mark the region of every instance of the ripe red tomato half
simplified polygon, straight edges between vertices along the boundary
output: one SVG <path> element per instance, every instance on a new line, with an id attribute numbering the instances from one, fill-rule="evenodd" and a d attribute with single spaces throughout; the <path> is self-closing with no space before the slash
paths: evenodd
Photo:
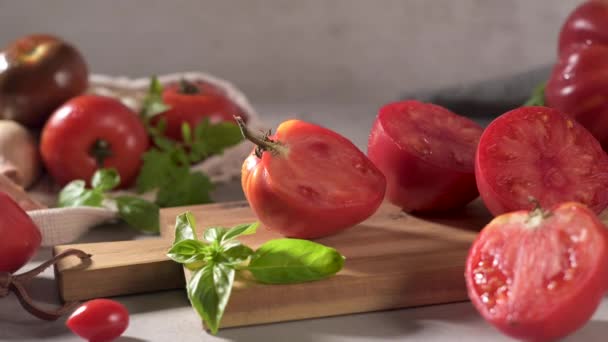
<path id="1" fill-rule="evenodd" d="M 372 128 L 368 144 L 368 156 L 387 178 L 387 200 L 407 211 L 443 211 L 462 207 L 478 196 L 474 173 L 474 158 L 477 144 L 483 130 L 481 126 L 466 118 L 459 116 L 440 106 L 416 101 L 404 101 L 386 105 L 381 108 Z"/>
<path id="2" fill-rule="evenodd" d="M 518 211 L 498 216 L 484 228 L 472 246 L 467 259 L 465 276 L 469 297 L 476 308 L 485 319 L 506 334 L 519 339 L 534 341 L 551 341 L 574 332 L 590 319 L 604 295 L 608 281 L 608 237 L 604 226 L 593 212 L 580 203 L 562 203 L 548 212 L 538 208 L 532 211 Z"/>
<path id="3" fill-rule="evenodd" d="M 104 342 L 111 341 L 122 335 L 127 328 L 129 323 L 129 315 L 128 311 L 122 304 L 112 300 L 104 299 L 95 299 L 85 303 L 76 310 L 68 319 L 66 324 L 74 333 L 91 342 Z"/>
<path id="4" fill-rule="evenodd" d="M 32 258 L 40 246 L 41 242 L 41 234 L 38 228 L 24 210 L 9 196 L 5 192 L 0 192 L 0 272 L 6 272 L 13 273 L 19 269 Z"/>
<path id="5" fill-rule="evenodd" d="M 282 123 L 278 128 L 275 135 L 270 137 L 256 137 L 244 127 L 244 123 L 240 123 L 248 138 L 258 144 L 259 150 L 245 160 L 242 170 L 242 186 L 249 203 L 261 222 L 267 227 L 289 237 L 300 238 L 316 238 L 332 234 L 350 227 L 364 220 L 373 214 L 381 204 L 385 193 L 386 182 L 384 176 L 362 152 L 347 139 L 333 131 L 316 125 L 296 120 L 291 120 Z"/>
<path id="6" fill-rule="evenodd" d="M 247 122 L 247 117 L 241 109 L 227 97 L 223 90 L 211 84 L 202 81 L 192 82 L 184 80 L 180 82 L 167 85 L 164 89 L 162 94 L 163 102 L 171 108 L 169 110 L 158 115 L 153 118 L 152 123 L 157 124 L 161 119 L 165 120 L 167 124 L 165 134 L 168 137 L 177 141 L 182 141 L 182 124 L 187 123 L 193 128 L 204 119 L 208 119 L 212 122 L 229 121 L 234 123 L 234 116 L 240 116 Z"/>
<path id="7" fill-rule="evenodd" d="M 543 207 L 550 207 L 562 202 L 575 201 L 586 205 L 599 214 L 608 204 L 608 157 L 591 134 L 574 120 L 554 109 L 545 107 L 523 107 L 506 113 L 494 120 L 485 130 L 480 140 L 476 156 L 476 179 L 480 194 L 487 208 L 495 215 L 515 210 L 530 209 L 535 205 L 529 201 L 531 197 L 537 199 Z"/>
<path id="8" fill-rule="evenodd" d="M 545 90 L 545 99 L 548 106 L 555 108 L 573 117 L 591 132 L 600 142 L 604 149 L 608 151 L 608 1 L 596 1 L 587 2 L 578 7 L 565 22 L 561 31 L 559 43 L 559 58 L 553 70 Z"/>
<path id="9" fill-rule="evenodd" d="M 142 163 L 141 156 L 148 149 L 149 141 L 145 128 L 137 115 L 118 100 L 107 97 L 92 95 L 84 95 L 72 99 L 56 110 L 44 127 L 41 138 L 41 154 L 47 169 L 56 182 L 62 185 L 79 178 L 88 182 L 98 168 L 116 168 L 121 178 L 121 187 L 128 186 L 134 180 Z"/>

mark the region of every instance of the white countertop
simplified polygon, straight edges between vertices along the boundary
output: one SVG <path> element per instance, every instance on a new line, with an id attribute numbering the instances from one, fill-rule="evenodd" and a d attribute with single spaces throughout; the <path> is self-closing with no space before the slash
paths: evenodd
<path id="1" fill-rule="evenodd" d="M 216 338 L 203 332 L 200 321 L 189 305 L 185 291 L 174 290 L 147 294 L 120 297 L 114 298 L 126 305 L 131 314 L 131 324 L 120 341 L 255 341 L 402 341 L 511 341 L 484 322 L 469 302 L 335 317 L 221 330 Z M 297 117 L 322 124 L 351 138 L 359 147 L 364 148 L 368 131 L 375 115 L 377 105 L 318 105 L 303 106 L 275 105 L 256 106 L 264 119 L 271 126 L 291 116 L 288 112 L 295 112 Z M 54 322 L 37 321 L 22 309 L 13 295 L 0 300 L 0 341 L 81 341 L 64 326 L 64 319 Z M 605 341 L 608 334 L 608 297 L 603 302 L 591 321 L 582 329 L 565 341 Z M 42 303 L 57 304 L 58 298 L 51 268 L 32 282 L 30 287 L 35 298 Z M 136 238 L 131 230 L 118 226 L 103 226 L 95 229 L 81 240 L 86 242 L 120 240 Z M 238 182 L 219 188 L 217 200 L 239 199 L 241 195 Z M 43 249 L 27 267 L 31 267 L 50 256 L 50 249 Z M 306 110 L 294 111 L 290 108 L 305 108 Z"/>

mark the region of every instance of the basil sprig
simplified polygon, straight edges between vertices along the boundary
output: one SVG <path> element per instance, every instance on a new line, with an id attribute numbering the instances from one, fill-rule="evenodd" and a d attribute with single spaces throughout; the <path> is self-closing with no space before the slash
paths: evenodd
<path id="1" fill-rule="evenodd" d="M 334 275 L 342 269 L 345 258 L 336 250 L 308 240 L 292 239 L 281 239 L 271 240 L 254 250 L 236 240 L 239 236 L 254 234 L 260 223 L 242 224 L 231 228 L 217 227 L 209 227 L 203 234 L 202 239 L 197 238 L 195 229 L 196 223 L 190 211 L 177 216 L 174 242 L 167 254 L 169 258 L 193 271 L 192 277 L 187 286 L 188 297 L 193 307 L 201 317 L 213 334 L 217 333 L 222 317 L 230 296 L 236 272 L 250 272 L 256 281 L 271 284 L 285 284 L 319 280 Z"/>
<path id="2" fill-rule="evenodd" d="M 77 207 L 81 206 L 100 207 L 116 207 L 121 218 L 129 225 L 141 231 L 152 233 L 159 233 L 159 207 L 155 204 L 137 197 L 129 196 L 110 197 L 107 192 L 117 187 L 120 182 L 120 177 L 117 171 L 113 168 L 97 170 L 91 180 L 91 188 L 87 188 L 84 180 L 76 180 L 69 183 L 60 191 L 58 203 L 59 207 Z"/>

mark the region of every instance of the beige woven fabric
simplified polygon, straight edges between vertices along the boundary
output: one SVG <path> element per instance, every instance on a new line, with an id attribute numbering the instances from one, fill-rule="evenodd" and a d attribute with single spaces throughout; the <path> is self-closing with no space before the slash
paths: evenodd
<path id="1" fill-rule="evenodd" d="M 94 226 L 117 219 L 117 214 L 114 210 L 102 208 L 81 207 L 77 208 L 56 208 L 28 211 L 28 213 L 41 230 L 43 238 L 42 245 L 49 246 L 69 243 L 77 239 Z M 133 79 L 100 75 L 92 75 L 90 79 L 91 86 L 90 93 L 120 98 L 122 102 L 136 111 L 139 111 L 140 105 L 149 85 L 149 78 Z M 227 182 L 240 176 L 242 163 L 252 150 L 252 145 L 248 142 L 244 142 L 238 145 L 228 149 L 221 155 L 214 156 L 194 166 L 193 169 L 200 170 L 209 175 L 212 181 L 216 183 Z M 205 73 L 195 72 L 187 72 L 160 76 L 159 81 L 164 84 L 184 79 L 192 81 L 201 80 L 214 84 L 224 90 L 229 98 L 242 108 L 249 117 L 248 125 L 252 127 L 262 127 L 257 114 L 243 93 L 228 82 Z M 43 180 L 35 187 L 29 191 L 31 196 L 50 207 L 55 206 L 58 188 L 47 180 Z M 149 199 L 154 197 L 153 192 L 140 196 Z M 121 194 L 127 193 L 134 195 L 133 191 L 120 191 Z"/>

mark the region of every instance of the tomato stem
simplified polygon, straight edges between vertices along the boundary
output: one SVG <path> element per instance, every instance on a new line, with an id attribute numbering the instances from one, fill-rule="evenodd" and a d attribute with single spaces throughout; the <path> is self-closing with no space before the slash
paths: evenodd
<path id="1" fill-rule="evenodd" d="M 262 153 L 266 151 L 270 152 L 275 155 L 280 154 L 284 155 L 288 152 L 286 148 L 281 142 L 270 139 L 271 131 L 269 131 L 261 135 L 253 133 L 246 125 L 243 119 L 239 116 L 234 116 L 243 136 L 248 140 L 252 142 L 257 145 L 255 152 L 257 157 L 260 158 L 262 157 Z"/>
<path id="2" fill-rule="evenodd" d="M 200 93 L 200 89 L 193 83 L 184 79 L 181 79 L 179 85 L 179 93 L 182 94 L 192 95 Z"/>
<path id="3" fill-rule="evenodd" d="M 111 146 L 107 140 L 101 139 L 97 139 L 93 144 L 90 149 L 89 154 L 95 158 L 98 168 L 104 168 L 104 162 L 108 157 L 112 156 Z"/>

